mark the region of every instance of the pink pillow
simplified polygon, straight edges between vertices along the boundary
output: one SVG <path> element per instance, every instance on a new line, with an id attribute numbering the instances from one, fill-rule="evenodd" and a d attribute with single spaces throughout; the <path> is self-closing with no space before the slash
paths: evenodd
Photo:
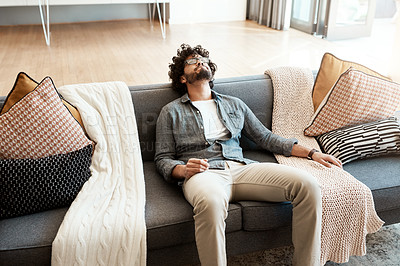
<path id="1" fill-rule="evenodd" d="M 350 68 L 341 75 L 336 83 L 326 96 L 314 115 L 308 127 L 304 130 L 304 134 L 308 136 L 317 136 L 327 132 L 347 126 L 357 125 L 387 118 L 393 115 L 400 104 L 400 84 L 373 76 L 360 71 Z"/>
<path id="2" fill-rule="evenodd" d="M 52 155 L 69 153 L 83 148 L 92 143 L 86 136 L 82 128 L 62 102 L 60 96 L 56 90 L 51 78 L 47 77 L 31 92 L 18 101 L 6 112 L 0 116 L 0 159 L 15 159 L 40 158 Z"/>

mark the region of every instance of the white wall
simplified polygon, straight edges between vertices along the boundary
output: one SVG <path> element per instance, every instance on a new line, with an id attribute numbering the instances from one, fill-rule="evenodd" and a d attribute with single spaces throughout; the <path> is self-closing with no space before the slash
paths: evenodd
<path id="1" fill-rule="evenodd" d="M 50 23 L 68 23 L 88 21 L 115 20 L 120 19 L 148 19 L 148 9 L 147 4 L 122 4 L 108 5 L 101 4 L 97 5 L 86 5 L 50 6 Z M 7 25 L 41 24 L 40 14 L 37 6 L 11 6 L 9 7 L 0 7 L 0 26 Z"/>
<path id="2" fill-rule="evenodd" d="M 247 0 L 173 0 L 170 4 L 170 15 L 169 24 L 183 24 L 196 23 L 211 22 L 234 21 L 242 21 L 246 19 L 246 10 Z"/>
<path id="3" fill-rule="evenodd" d="M 397 15 L 396 23 L 396 27 L 395 38 L 393 48 L 393 53 L 391 58 L 391 62 L 390 66 L 389 75 L 393 80 L 394 81 L 400 83 L 400 48 L 399 50 L 400 44 L 400 9 Z"/>

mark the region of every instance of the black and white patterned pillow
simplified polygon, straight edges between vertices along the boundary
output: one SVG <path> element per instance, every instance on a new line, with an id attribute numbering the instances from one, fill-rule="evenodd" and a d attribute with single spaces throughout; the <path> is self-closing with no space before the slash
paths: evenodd
<path id="1" fill-rule="evenodd" d="M 0 200 L 0 219 L 9 218 L 33 213 L 45 210 L 69 206 L 76 197 L 84 183 L 88 180 L 91 175 L 90 168 L 93 145 L 91 144 L 81 149 L 67 154 L 59 154 L 37 159 L 0 159 L 0 183 L 1 187 Z"/>
<path id="2" fill-rule="evenodd" d="M 316 137 L 323 151 L 336 157 L 341 160 L 343 164 L 350 162 L 357 159 L 361 159 L 375 156 L 379 156 L 394 153 L 400 153 L 400 130 L 399 123 L 395 117 L 389 117 L 391 118 L 355 126 L 343 128 L 325 133 Z"/>

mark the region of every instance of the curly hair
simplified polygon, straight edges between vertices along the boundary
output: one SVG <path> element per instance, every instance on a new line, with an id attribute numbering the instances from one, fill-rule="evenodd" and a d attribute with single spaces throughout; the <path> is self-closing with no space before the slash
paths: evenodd
<path id="1" fill-rule="evenodd" d="M 181 76 L 184 75 L 185 60 L 190 56 L 198 55 L 204 57 L 209 57 L 209 52 L 200 45 L 198 45 L 192 48 L 189 44 L 181 44 L 180 48 L 177 51 L 177 56 L 174 56 L 172 59 L 173 62 L 169 64 L 170 72 L 169 70 L 168 74 L 171 80 L 173 89 L 177 91 L 182 95 L 187 92 L 187 87 L 185 83 L 181 83 Z M 213 77 L 217 69 L 217 65 L 210 60 L 209 64 L 208 64 L 211 70 Z M 211 89 L 215 85 L 213 84 L 213 79 L 209 81 Z"/>

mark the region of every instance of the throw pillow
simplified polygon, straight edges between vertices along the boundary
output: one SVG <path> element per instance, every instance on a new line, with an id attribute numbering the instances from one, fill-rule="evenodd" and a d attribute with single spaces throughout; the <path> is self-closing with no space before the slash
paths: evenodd
<path id="1" fill-rule="evenodd" d="M 63 103 L 51 79 L 47 77 L 33 89 L 9 106 L 7 111 L 0 115 L 0 218 L 8 218 L 69 205 L 90 176 L 90 167 L 93 148 L 93 142 L 87 138 L 83 129 Z M 12 90 L 6 101 L 12 99 L 17 90 Z M 21 78 L 26 83 L 31 83 L 29 79 Z"/>
<path id="2" fill-rule="evenodd" d="M 316 137 L 323 151 L 336 157 L 341 160 L 343 164 L 347 163 L 354 160 L 394 153 L 400 153 L 400 129 L 398 121 L 395 117 L 390 117 L 390 118 L 365 124 L 335 130 Z"/>
<path id="3" fill-rule="evenodd" d="M 84 183 L 88 180 L 91 175 L 90 169 L 93 146 L 89 145 L 81 149 L 67 154 L 60 154 L 38 159 L 10 159 L 0 160 L 0 181 L 1 185 L 0 202 L 0 219 L 9 218 L 62 207 L 69 206 L 78 194 Z"/>
<path id="4" fill-rule="evenodd" d="M 351 67 L 354 69 L 362 71 L 362 72 L 388 80 L 390 79 L 362 65 L 353 62 L 347 61 L 342 60 L 329 53 L 325 53 L 322 59 L 318 73 L 314 84 L 312 97 L 313 99 L 314 110 L 317 110 L 318 107 L 337 80 L 338 80 L 339 76 Z"/>
<path id="5" fill-rule="evenodd" d="M 351 68 L 340 76 L 336 84 L 327 95 L 312 118 L 311 122 L 304 132 L 307 136 L 317 136 L 330 131 L 347 126 L 356 125 L 379 120 L 387 118 L 393 115 L 400 103 L 400 84 L 366 74 L 360 71 Z"/>
<path id="6" fill-rule="evenodd" d="M 0 115 L 6 112 L 16 103 L 24 97 L 29 93 L 33 91 L 39 84 L 39 83 L 34 80 L 25 73 L 21 71 L 18 75 L 13 87 L 11 91 L 8 95 L 6 100 L 3 106 L 0 111 Z M 74 106 L 64 99 L 61 100 L 74 117 L 80 124 L 83 128 L 83 123 L 80 115 L 78 110 Z"/>
<path id="7" fill-rule="evenodd" d="M 5 159 L 40 158 L 52 155 L 68 153 L 82 148 L 92 143 L 86 136 L 82 128 L 63 104 L 57 92 L 51 79 L 47 77 L 32 91 L 16 103 L 6 112 L 0 115 L 0 158 Z"/>

